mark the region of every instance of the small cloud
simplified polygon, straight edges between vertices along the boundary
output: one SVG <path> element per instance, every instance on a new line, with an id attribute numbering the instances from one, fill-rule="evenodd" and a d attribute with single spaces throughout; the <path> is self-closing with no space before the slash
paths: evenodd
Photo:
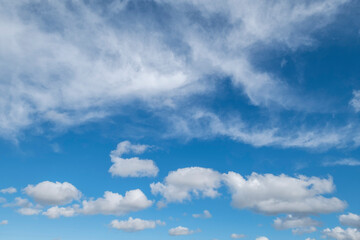
<path id="1" fill-rule="evenodd" d="M 12 187 L 8 187 L 10 188 L 1 189 L 0 192 L 4 194 L 12 194 L 17 192 L 16 188 Z"/>
<path id="2" fill-rule="evenodd" d="M 141 231 L 147 229 L 152 229 L 156 227 L 156 225 L 158 225 L 162 226 L 166 223 L 159 220 L 154 221 L 152 220 L 144 220 L 137 218 L 133 219 L 131 216 L 128 220 L 119 221 L 117 220 L 113 220 L 110 224 L 111 227 L 116 229 L 125 231 L 126 232 L 134 232 Z"/>
<path id="3" fill-rule="evenodd" d="M 231 238 L 234 239 L 238 239 L 246 237 L 244 234 L 239 234 L 233 233 L 232 235 L 231 233 Z"/>
<path id="4" fill-rule="evenodd" d="M 211 213 L 207 210 L 204 210 L 203 213 L 199 214 L 193 214 L 192 216 L 195 218 L 210 218 L 212 217 Z"/>
<path id="5" fill-rule="evenodd" d="M 353 93 L 353 98 L 350 100 L 349 105 L 351 105 L 356 113 L 358 113 L 360 110 L 360 90 L 354 90 Z"/>
<path id="6" fill-rule="evenodd" d="M 171 228 L 168 232 L 170 236 L 175 236 L 188 235 L 192 234 L 196 232 L 198 232 L 201 230 L 193 231 L 195 230 L 191 230 L 186 227 L 179 226 L 175 228 Z"/>
<path id="7" fill-rule="evenodd" d="M 360 166 L 360 161 L 355 159 L 350 158 L 347 158 L 343 159 L 335 161 L 327 161 L 322 164 L 325 166 Z"/>
<path id="8" fill-rule="evenodd" d="M 267 237 L 263 236 L 256 238 L 256 240 L 269 240 Z"/>
<path id="9" fill-rule="evenodd" d="M 0 225 L 7 225 L 8 224 L 8 220 L 2 220 L 0 223 Z"/>

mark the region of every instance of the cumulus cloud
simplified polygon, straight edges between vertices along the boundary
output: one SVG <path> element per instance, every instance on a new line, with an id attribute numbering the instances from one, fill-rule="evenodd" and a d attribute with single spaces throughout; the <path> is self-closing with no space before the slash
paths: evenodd
<path id="1" fill-rule="evenodd" d="M 327 227 L 324 231 L 323 229 L 323 234 L 327 237 L 332 239 L 341 240 L 359 240 L 360 238 L 360 233 L 357 229 L 353 228 L 350 228 L 344 229 L 340 227 L 336 227 L 332 229 L 328 228 Z"/>
<path id="2" fill-rule="evenodd" d="M 113 175 L 111 176 L 130 177 L 152 177 L 156 176 L 159 170 L 153 160 L 143 159 L 139 159 L 138 157 L 126 158 L 122 158 L 121 156 L 126 153 L 131 153 L 131 152 L 139 154 L 145 151 L 149 146 L 145 145 L 140 145 L 132 144 L 128 141 L 123 141 L 117 145 L 117 148 L 111 152 L 110 157 L 113 164 L 108 171 Z"/>
<path id="3" fill-rule="evenodd" d="M 360 166 L 360 161 L 355 159 L 349 158 L 345 158 L 347 159 L 343 159 L 335 161 L 327 161 L 322 164 L 325 166 Z"/>
<path id="4" fill-rule="evenodd" d="M 316 226 L 320 226 L 320 222 L 314 220 L 309 217 L 302 217 L 290 215 L 287 215 L 286 218 L 276 218 L 273 225 L 276 229 L 281 230 L 288 229 L 292 229 L 293 234 L 297 234 L 310 233 L 317 231 Z"/>
<path id="5" fill-rule="evenodd" d="M 147 208 L 151 206 L 153 202 L 150 200 L 148 200 L 144 193 L 140 189 L 131 190 L 126 192 L 124 196 L 119 194 L 108 191 L 105 192 L 103 198 L 99 198 L 95 200 L 84 200 L 82 203 L 82 209 L 79 210 L 80 213 L 87 215 L 99 214 L 110 215 L 123 215 L 128 213 L 142 210 Z"/>
<path id="6" fill-rule="evenodd" d="M 61 205 L 69 203 L 75 200 L 79 200 L 81 196 L 81 192 L 77 188 L 71 184 L 67 182 L 62 183 L 56 182 L 45 181 L 35 185 L 28 185 L 25 189 L 24 187 L 24 192 L 29 196 L 33 198 L 37 203 L 44 205 Z"/>
<path id="7" fill-rule="evenodd" d="M 58 218 L 62 216 L 66 217 L 70 217 L 75 216 L 78 208 L 78 205 L 76 205 L 72 207 L 61 207 L 55 206 L 48 209 L 44 212 L 41 214 L 46 216 L 49 218 L 53 219 Z"/>
<path id="8" fill-rule="evenodd" d="M 7 194 L 12 194 L 17 192 L 17 189 L 13 187 L 9 187 L 9 188 L 2 189 L 1 188 L 0 193 Z"/>
<path id="9" fill-rule="evenodd" d="M 130 219 L 121 221 L 117 220 L 113 220 L 110 224 L 111 227 L 116 229 L 125 231 L 126 232 L 134 232 L 141 231 L 147 229 L 152 229 L 156 227 L 156 225 L 164 225 L 165 223 L 158 220 L 155 221 L 151 220 L 144 220 L 137 218 L 134 219 L 131 217 L 128 218 Z"/>
<path id="10" fill-rule="evenodd" d="M 341 224 L 346 226 L 353 227 L 359 229 L 360 229 L 360 215 L 355 214 L 351 213 L 346 214 L 340 215 L 339 220 Z"/>
<path id="11" fill-rule="evenodd" d="M 231 233 L 231 238 L 236 239 L 244 238 L 247 236 L 243 234 L 239 234 L 233 233 L 232 235 Z"/>
<path id="12" fill-rule="evenodd" d="M 0 220 L 0 225 L 7 225 L 8 224 L 8 220 L 2 220 L 1 222 Z"/>
<path id="13" fill-rule="evenodd" d="M 295 214 L 308 214 L 329 213 L 343 210 L 346 206 L 346 203 L 334 197 L 328 198 L 321 195 L 323 194 L 333 193 L 335 187 L 331 178 L 323 179 L 315 177 L 307 177 L 303 176 L 293 177 L 287 176 L 283 174 L 276 176 L 272 174 L 267 174 L 261 175 L 253 172 L 247 179 L 243 177 L 239 174 L 234 172 L 230 172 L 224 175 L 225 184 L 229 187 L 232 195 L 232 205 L 237 208 L 248 208 L 260 213 L 274 215 L 282 213 Z"/>
<path id="14" fill-rule="evenodd" d="M 169 235 L 174 236 L 189 235 L 195 233 L 195 231 L 194 230 L 190 230 L 186 227 L 179 226 L 174 228 L 169 229 L 169 232 L 168 230 Z"/>
<path id="15" fill-rule="evenodd" d="M 204 210 L 203 213 L 197 214 L 193 214 L 191 215 L 195 218 L 210 218 L 212 217 L 211 213 L 207 210 Z"/>
<path id="16" fill-rule="evenodd" d="M 199 197 L 208 197 L 213 198 L 217 197 L 220 193 L 216 190 L 221 186 L 222 177 L 220 173 L 211 169 L 198 167 L 191 167 L 187 168 L 182 168 L 175 171 L 170 172 L 166 178 L 165 177 L 164 183 L 157 182 L 150 185 L 152 194 L 160 194 L 165 199 L 166 203 L 175 202 L 182 202 L 186 200 L 191 200 L 192 196 Z"/>

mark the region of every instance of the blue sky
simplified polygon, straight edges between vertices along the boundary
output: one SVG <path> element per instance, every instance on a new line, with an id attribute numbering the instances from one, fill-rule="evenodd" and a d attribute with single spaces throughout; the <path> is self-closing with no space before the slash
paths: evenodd
<path id="1" fill-rule="evenodd" d="M 13 1 L 5 0 L 0 3 L 0 240 L 20 240 L 177 239 L 221 240 L 230 239 L 269 240 L 312 240 L 317 239 L 360 240 L 360 151 L 360 39 L 359 2 L 352 0 L 277 1 L 223 0 L 148 0 L 144 1 L 118 0 L 67 0 L 63 1 L 25 0 Z"/>

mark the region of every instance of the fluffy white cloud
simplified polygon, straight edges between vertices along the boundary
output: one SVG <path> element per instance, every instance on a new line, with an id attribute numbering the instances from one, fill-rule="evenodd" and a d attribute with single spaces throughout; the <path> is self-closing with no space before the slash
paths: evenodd
<path id="1" fill-rule="evenodd" d="M 1 222 L 0 220 L 0 225 L 7 225 L 8 224 L 8 220 L 2 220 Z"/>
<path id="2" fill-rule="evenodd" d="M 81 196 L 81 192 L 77 188 L 71 184 L 67 182 L 62 183 L 56 182 L 44 181 L 34 186 L 29 184 L 25 189 L 24 187 L 24 192 L 29 196 L 33 198 L 37 203 L 44 205 L 60 205 L 69 203 L 75 200 L 79 200 Z"/>
<path id="3" fill-rule="evenodd" d="M 153 160 L 141 159 L 137 157 L 129 158 L 125 159 L 116 157 L 112 157 L 111 160 L 114 164 L 110 167 L 109 172 L 113 175 L 111 176 L 130 177 L 152 177 L 156 176 L 159 170 L 157 166 L 155 164 Z"/>
<path id="4" fill-rule="evenodd" d="M 1 193 L 8 194 L 12 194 L 17 192 L 16 188 L 12 187 L 8 187 L 10 188 L 1 189 L 0 192 Z"/>
<path id="5" fill-rule="evenodd" d="M 90 201 L 84 200 L 82 203 L 82 209 L 79 210 L 79 212 L 87 215 L 97 214 L 112 215 L 122 215 L 126 214 L 130 212 L 139 211 L 147 208 L 151 206 L 153 202 L 150 200 L 148 200 L 144 193 L 140 189 L 131 190 L 126 192 L 124 196 L 117 193 L 109 192 L 111 191 L 106 191 L 103 198 L 99 198 L 95 200 L 88 200 Z"/>
<path id="6" fill-rule="evenodd" d="M 232 194 L 232 205 L 237 208 L 248 208 L 261 213 L 273 215 L 283 213 L 306 214 L 329 213 L 343 210 L 347 204 L 335 197 L 327 198 L 321 195 L 331 193 L 335 189 L 332 178 L 324 179 L 313 177 L 297 176 L 299 177 L 290 177 L 283 174 L 278 176 L 270 174 L 261 175 L 254 172 L 246 179 L 239 174 L 234 172 L 230 172 L 224 175 L 224 179 L 225 183 L 229 188 Z"/>
<path id="7" fill-rule="evenodd" d="M 338 240 L 360 240 L 360 233 L 357 229 L 353 228 L 342 229 L 341 227 L 336 227 L 332 229 L 326 228 L 328 229 L 323 230 L 323 234 L 327 237 Z"/>
<path id="8" fill-rule="evenodd" d="M 126 158 L 122 158 L 121 156 L 126 153 L 141 153 L 145 151 L 149 146 L 145 145 L 140 145 L 132 144 L 128 141 L 123 141 L 117 145 L 117 148 L 111 152 L 110 157 L 113 164 L 108 171 L 113 175 L 111 176 L 130 177 L 151 177 L 156 176 L 159 170 L 157 166 L 155 165 L 154 161 L 146 159 L 139 159 L 138 157 Z"/>
<path id="9" fill-rule="evenodd" d="M 165 177 L 164 183 L 152 183 L 150 186 L 153 194 L 160 194 L 163 196 L 167 203 L 172 202 L 182 202 L 185 200 L 191 200 L 192 196 L 200 197 L 198 196 L 214 198 L 218 196 L 219 194 L 217 190 L 221 185 L 221 181 L 222 177 L 220 173 L 211 169 L 198 167 L 190 167 L 188 168 L 182 168 L 175 171 L 170 172 L 166 178 Z"/>
<path id="10" fill-rule="evenodd" d="M 212 217 L 211 213 L 207 210 L 204 210 L 203 213 L 199 214 L 193 214 L 191 215 L 195 218 L 210 218 Z"/>
<path id="11" fill-rule="evenodd" d="M 317 240 L 314 238 L 307 238 L 304 240 Z"/>
<path id="12" fill-rule="evenodd" d="M 231 238 L 236 239 L 238 239 L 246 237 L 244 234 L 239 234 L 233 233 L 232 235 L 231 233 Z"/>
<path id="13" fill-rule="evenodd" d="M 345 158 L 347 159 L 343 159 L 335 161 L 327 161 L 322 164 L 325 166 L 360 166 L 360 161 L 355 159 L 349 158 Z"/>
<path id="14" fill-rule="evenodd" d="M 122 230 L 126 232 L 132 232 L 141 231 L 145 229 L 152 229 L 156 227 L 156 225 L 164 225 L 165 223 L 158 220 L 157 221 L 149 220 L 144 220 L 137 218 L 134 219 L 131 217 L 130 216 L 128 220 L 119 221 L 117 220 L 113 220 L 110 224 L 111 227 L 117 229 Z"/>
<path id="15" fill-rule="evenodd" d="M 276 218 L 273 225 L 276 229 L 281 230 L 288 229 L 292 229 L 293 234 L 299 234 L 315 232 L 317 230 L 316 227 L 320 225 L 320 222 L 314 220 L 308 217 L 301 217 L 289 215 L 285 217 L 287 218 Z"/>
<path id="16" fill-rule="evenodd" d="M 169 229 L 168 233 L 170 234 L 168 235 L 174 236 L 189 235 L 195 233 L 195 231 L 191 230 L 190 230 L 186 227 L 179 226 L 174 228 Z"/>
<path id="17" fill-rule="evenodd" d="M 46 210 L 48 211 L 41 213 L 47 217 L 53 219 L 58 218 L 62 216 L 67 217 L 71 217 L 76 215 L 76 211 L 78 208 L 78 206 L 76 205 L 72 207 L 61 207 L 55 206 L 48 209 Z"/>
<path id="18" fill-rule="evenodd" d="M 360 215 L 355 214 L 351 213 L 347 213 L 349 214 L 344 214 L 339 217 L 339 220 L 341 224 L 352 227 L 359 229 L 360 229 Z"/>
<path id="19" fill-rule="evenodd" d="M 25 208 L 21 208 L 16 211 L 22 215 L 26 215 L 28 216 L 33 215 L 37 215 L 41 213 L 41 210 L 37 208 L 29 207 L 23 207 Z"/>

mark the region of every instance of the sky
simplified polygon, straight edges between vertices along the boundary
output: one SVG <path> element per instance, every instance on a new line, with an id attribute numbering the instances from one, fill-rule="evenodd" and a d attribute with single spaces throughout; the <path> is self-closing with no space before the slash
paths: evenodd
<path id="1" fill-rule="evenodd" d="M 176 0 L 0 0 L 0 240 L 7 240 L 141 240 L 145 239 L 206 240 L 318 240 L 322 239 L 360 240 L 360 2 L 355 0 Z"/>

